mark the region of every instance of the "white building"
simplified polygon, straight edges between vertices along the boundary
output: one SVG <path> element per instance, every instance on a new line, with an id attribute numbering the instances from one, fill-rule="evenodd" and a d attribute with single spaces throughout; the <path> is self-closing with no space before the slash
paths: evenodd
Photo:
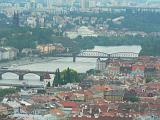
<path id="1" fill-rule="evenodd" d="M 97 1 L 93 0 L 90 0 L 89 3 L 89 8 L 93 8 L 96 7 Z"/>
<path id="2" fill-rule="evenodd" d="M 44 10 L 44 8 L 43 4 L 39 3 L 37 3 L 37 9 L 40 10 Z"/>
<path id="3" fill-rule="evenodd" d="M 100 60 L 102 59 L 98 58 L 96 64 L 96 70 L 100 70 L 101 71 L 105 70 L 106 66 L 106 61 L 104 60 Z"/>
<path id="4" fill-rule="evenodd" d="M 27 25 L 31 27 L 31 28 L 35 28 L 37 24 L 36 21 L 36 17 L 28 17 L 27 20 Z"/>
<path id="5" fill-rule="evenodd" d="M 70 39 L 74 39 L 78 37 L 78 36 L 77 32 L 73 31 L 71 31 L 67 32 L 69 31 L 65 32 L 66 36 L 70 38 Z"/>
<path id="6" fill-rule="evenodd" d="M 2 60 L 9 60 L 10 55 L 9 57 L 9 51 L 5 49 L 4 49 L 2 53 Z"/>
<path id="7" fill-rule="evenodd" d="M 79 36 L 85 37 L 90 36 L 97 37 L 98 35 L 92 30 L 85 26 L 80 27 L 77 31 Z"/>
<path id="8" fill-rule="evenodd" d="M 16 58 L 19 51 L 17 50 L 19 49 L 8 47 L 4 48 L 0 48 L 0 61 L 3 60 L 12 60 Z"/>
<path id="9" fill-rule="evenodd" d="M 9 47 L 5 49 L 8 51 L 9 51 L 9 59 L 12 60 L 16 58 L 19 51 L 18 49 Z"/>
<path id="10" fill-rule="evenodd" d="M 40 17 L 38 20 L 39 26 L 42 28 L 46 27 L 45 26 L 45 18 L 44 17 Z"/>
<path id="11" fill-rule="evenodd" d="M 91 37 L 96 37 L 99 35 L 93 30 L 92 30 L 85 26 L 81 26 L 83 27 L 79 27 L 76 31 L 69 31 L 65 32 L 67 37 L 70 37 L 68 38 L 73 39 L 79 36 L 84 37 L 90 36 Z"/>
<path id="12" fill-rule="evenodd" d="M 0 62 L 3 58 L 3 56 L 2 55 L 4 50 L 0 49 Z"/>

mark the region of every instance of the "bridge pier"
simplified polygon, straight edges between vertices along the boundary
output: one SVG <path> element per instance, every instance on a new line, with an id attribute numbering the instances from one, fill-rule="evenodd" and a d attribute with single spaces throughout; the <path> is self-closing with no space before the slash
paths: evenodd
<path id="1" fill-rule="evenodd" d="M 73 62 L 76 62 L 76 55 L 79 53 L 72 53 L 73 58 Z"/>
<path id="2" fill-rule="evenodd" d="M 2 80 L 2 74 L 0 74 L 0 80 Z"/>
<path id="3" fill-rule="evenodd" d="M 76 56 L 73 56 L 73 62 L 76 62 Z"/>
<path id="4" fill-rule="evenodd" d="M 24 80 L 24 75 L 19 75 L 19 80 Z"/>
<path id="5" fill-rule="evenodd" d="M 40 81 L 44 81 L 44 75 L 42 76 L 40 76 Z"/>

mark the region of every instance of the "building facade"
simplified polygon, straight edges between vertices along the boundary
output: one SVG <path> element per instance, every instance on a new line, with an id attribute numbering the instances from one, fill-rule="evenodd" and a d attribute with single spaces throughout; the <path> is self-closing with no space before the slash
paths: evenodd
<path id="1" fill-rule="evenodd" d="M 5 60 L 12 60 L 16 58 L 19 52 L 19 50 L 15 48 L 7 47 L 3 48 L 5 47 L 1 48 L 0 49 L 0 61 Z"/>
<path id="2" fill-rule="evenodd" d="M 58 44 L 43 44 L 39 45 L 36 47 L 38 51 L 39 49 L 40 53 L 45 54 L 50 54 L 55 51 L 60 52 L 62 52 L 66 49 L 62 46 L 64 45 Z"/>
<path id="3" fill-rule="evenodd" d="M 100 70 L 101 71 L 105 70 L 106 66 L 106 61 L 104 60 L 100 60 L 102 59 L 98 58 L 96 64 L 96 70 Z"/>

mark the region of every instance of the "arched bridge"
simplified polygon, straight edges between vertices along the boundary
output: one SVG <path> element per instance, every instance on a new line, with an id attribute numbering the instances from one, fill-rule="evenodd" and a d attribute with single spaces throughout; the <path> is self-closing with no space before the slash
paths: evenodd
<path id="1" fill-rule="evenodd" d="M 73 62 L 77 61 L 76 60 L 76 57 L 91 58 L 109 58 L 107 59 L 114 58 L 137 58 L 139 54 L 138 53 L 130 52 L 119 52 L 110 54 L 108 53 L 96 51 L 90 51 L 86 50 L 88 51 L 82 51 L 79 53 L 56 53 L 52 55 L 55 57 L 73 57 Z"/>
<path id="2" fill-rule="evenodd" d="M 29 74 L 30 73 L 35 74 L 39 76 L 40 76 L 40 81 L 43 81 L 45 77 L 46 76 L 50 74 L 55 74 L 55 72 L 43 71 L 37 71 L 23 70 L 16 70 L 4 69 L 0 69 L 0 79 L 2 79 L 2 75 L 6 73 L 13 73 L 18 75 L 19 76 L 19 80 L 23 80 L 24 79 L 24 75 Z"/>

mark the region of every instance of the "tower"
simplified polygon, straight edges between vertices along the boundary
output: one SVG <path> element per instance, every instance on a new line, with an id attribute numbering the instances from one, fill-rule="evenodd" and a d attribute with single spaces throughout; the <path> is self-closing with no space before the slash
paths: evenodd
<path id="1" fill-rule="evenodd" d="M 37 1 L 35 0 L 30 0 L 31 8 L 33 10 L 37 9 L 36 8 L 36 5 Z"/>
<path id="2" fill-rule="evenodd" d="M 80 3 L 82 9 L 90 8 L 89 7 L 89 0 L 81 0 Z"/>
<path id="3" fill-rule="evenodd" d="M 47 8 L 48 9 L 50 10 L 52 6 L 51 1 L 52 0 L 46 0 L 47 4 L 46 2 Z"/>
<path id="4" fill-rule="evenodd" d="M 19 26 L 19 13 L 18 12 L 14 12 L 13 19 L 13 25 L 17 27 Z"/>

